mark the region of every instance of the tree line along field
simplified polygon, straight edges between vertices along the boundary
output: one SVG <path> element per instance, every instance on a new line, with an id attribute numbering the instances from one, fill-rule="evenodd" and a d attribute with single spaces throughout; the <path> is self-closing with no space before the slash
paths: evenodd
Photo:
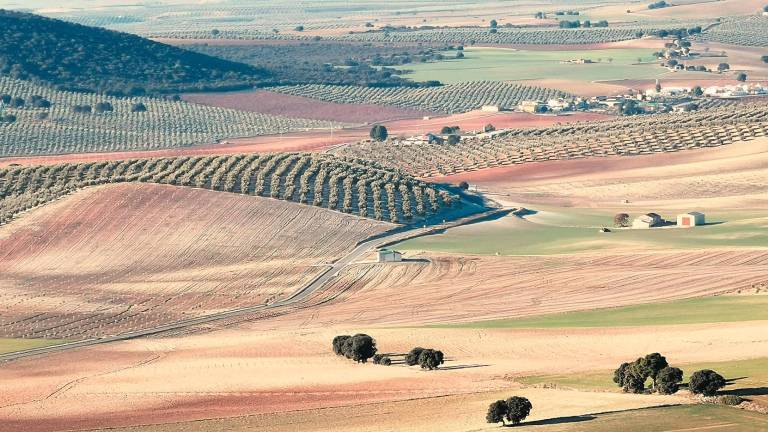
<path id="1" fill-rule="evenodd" d="M 353 157 L 363 157 L 401 168 L 420 177 L 447 175 L 493 167 L 548 160 L 557 160 L 618 155 L 635 155 L 677 151 L 705 147 L 714 147 L 765 136 L 768 132 L 768 111 L 763 103 L 735 105 L 688 113 L 674 113 L 644 117 L 634 117 L 532 129 L 512 129 L 499 136 L 466 139 L 457 144 L 412 144 L 394 139 L 383 145 L 379 143 L 364 143 L 352 144 L 333 150 L 338 154 Z"/>
<path id="2" fill-rule="evenodd" d="M 484 105 L 498 105 L 504 107 L 514 107 L 524 100 L 547 100 L 552 98 L 569 97 L 567 93 L 558 90 L 505 82 L 489 81 L 476 81 L 433 87 L 411 88 L 401 87 L 377 88 L 350 86 L 340 86 L 313 84 L 294 86 L 282 86 L 269 88 L 274 92 L 345 104 L 367 104 L 372 103 L 449 114 L 465 112 L 480 108 Z"/>
<path id="3" fill-rule="evenodd" d="M 208 156 L 126 160 L 0 169 L 0 223 L 8 222 L 20 213 L 85 187 L 110 183 L 141 182 L 188 186 L 228 192 L 276 198 L 395 223 L 409 223 L 438 214 L 460 202 L 459 197 L 446 190 L 421 182 L 402 172 L 383 168 L 377 164 L 363 160 L 315 154 L 280 153 L 220 156 Z"/>
<path id="4" fill-rule="evenodd" d="M 4 76 L 0 78 L 0 94 L 22 99 L 26 102 L 22 108 L 5 107 L 4 114 L 16 116 L 14 122 L 0 122 L 0 157 L 51 154 L 128 150 L 147 150 L 186 146 L 211 142 L 228 137 L 265 135 L 321 128 L 342 127 L 341 123 L 293 118 L 241 111 L 148 97 L 115 97 L 89 93 L 63 91 Z M 39 96 L 50 103 L 50 107 L 36 108 L 32 101 L 33 96 Z M 109 103 L 111 111 L 95 112 L 98 103 Z M 88 106 L 91 112 L 82 112 L 78 107 Z M 136 111 L 138 106 L 143 106 L 145 111 Z"/>
<path id="5" fill-rule="evenodd" d="M 121 183 L 88 188 L 25 215 L 23 221 L 0 227 L 0 336 L 29 340 L 41 338 L 77 340 L 149 328 L 175 321 L 220 311 L 272 302 L 292 293 L 318 275 L 324 263 L 330 262 L 365 238 L 390 230 L 395 225 L 320 208 L 254 196 L 159 184 Z"/>

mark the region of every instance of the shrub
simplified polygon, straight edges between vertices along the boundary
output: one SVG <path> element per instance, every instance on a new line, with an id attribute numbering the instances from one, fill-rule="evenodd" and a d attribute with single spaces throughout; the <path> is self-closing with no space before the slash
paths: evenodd
<path id="1" fill-rule="evenodd" d="M 461 139 L 459 135 L 458 135 L 453 134 L 449 135 L 447 139 L 447 143 L 453 145 L 459 144 Z"/>
<path id="2" fill-rule="evenodd" d="M 384 357 L 382 354 L 375 354 L 372 358 L 372 362 L 375 364 L 380 364 L 381 359 Z"/>
<path id="3" fill-rule="evenodd" d="M 115 110 L 114 109 L 111 103 L 107 102 L 100 102 L 95 104 L 94 111 L 97 113 L 111 112 Z"/>
<path id="4" fill-rule="evenodd" d="M 496 130 L 495 126 L 491 124 L 488 124 L 484 126 L 484 132 L 492 132 Z"/>
<path id="5" fill-rule="evenodd" d="M 717 394 L 717 391 L 726 385 L 725 379 L 719 374 L 712 370 L 704 369 L 693 373 L 690 378 L 689 385 L 690 391 L 695 394 L 702 394 L 705 396 L 713 396 Z"/>
<path id="6" fill-rule="evenodd" d="M 389 356 L 384 356 L 380 359 L 379 363 L 380 365 L 389 366 L 393 363 L 392 362 Z"/>
<path id="7" fill-rule="evenodd" d="M 741 82 L 745 82 L 747 79 L 747 74 L 742 72 L 737 74 L 736 79 Z"/>
<path id="8" fill-rule="evenodd" d="M 614 226 L 617 227 L 629 227 L 630 225 L 630 216 L 626 213 L 619 213 L 614 216 L 613 222 L 614 220 Z"/>
<path id="9" fill-rule="evenodd" d="M 459 188 L 463 190 L 468 190 L 469 188 L 469 184 L 465 181 L 463 181 L 459 183 Z"/>
<path id="10" fill-rule="evenodd" d="M 732 406 L 736 406 L 741 404 L 744 400 L 743 398 L 737 395 L 723 395 L 717 398 L 716 403 L 724 405 Z"/>

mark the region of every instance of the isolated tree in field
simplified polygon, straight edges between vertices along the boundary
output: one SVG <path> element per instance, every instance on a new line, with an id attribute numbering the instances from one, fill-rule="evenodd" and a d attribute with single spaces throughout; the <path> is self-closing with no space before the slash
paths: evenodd
<path id="1" fill-rule="evenodd" d="M 419 357 L 422 351 L 426 350 L 425 349 L 421 347 L 415 347 L 406 355 L 405 360 L 406 364 L 409 366 L 413 366 L 417 364 L 418 364 Z"/>
<path id="2" fill-rule="evenodd" d="M 726 71 L 730 69 L 730 65 L 727 63 L 720 63 L 717 68 L 718 71 L 721 72 Z"/>
<path id="3" fill-rule="evenodd" d="M 506 416 L 507 420 L 512 422 L 513 425 L 517 425 L 525 419 L 529 415 L 532 408 L 532 404 L 527 398 L 523 397 L 513 396 L 506 400 L 507 408 L 507 412 Z"/>
<path id="4" fill-rule="evenodd" d="M 451 134 L 453 135 L 449 135 L 447 140 L 448 144 L 454 145 L 459 144 L 460 140 L 460 136 L 459 135 Z"/>
<path id="5" fill-rule="evenodd" d="M 765 55 L 761 57 L 761 59 L 764 63 L 768 63 L 768 55 Z"/>
<path id="6" fill-rule="evenodd" d="M 494 19 L 493 18 L 490 22 L 490 28 L 495 29 L 498 27 L 498 24 L 496 20 Z"/>
<path id="7" fill-rule="evenodd" d="M 740 73 L 738 73 L 736 77 L 737 81 L 744 82 L 747 80 L 747 74 L 742 72 Z"/>
<path id="8" fill-rule="evenodd" d="M 501 422 L 504 426 L 504 419 L 508 412 L 508 406 L 506 401 L 502 400 L 498 400 L 490 404 L 486 416 L 486 421 L 489 423 L 497 423 Z"/>
<path id="9" fill-rule="evenodd" d="M 374 125 L 370 132 L 370 137 L 376 141 L 382 142 L 386 140 L 388 136 L 388 132 L 386 127 L 382 125 Z"/>
<path id="10" fill-rule="evenodd" d="M 677 392 L 679 388 L 679 384 L 683 381 L 683 372 L 681 369 L 674 367 L 667 367 L 658 372 L 656 379 L 656 388 L 659 393 L 664 394 L 673 394 Z"/>
<path id="11" fill-rule="evenodd" d="M 430 349 L 424 349 L 419 355 L 418 359 L 418 363 L 422 369 L 426 369 L 431 370 L 437 369 L 439 365 L 444 363 L 443 355 L 442 351 Z"/>
<path id="12" fill-rule="evenodd" d="M 334 353 L 339 356 L 344 355 L 343 349 L 345 341 L 352 337 L 349 335 L 340 335 L 333 338 L 332 347 Z"/>
<path id="13" fill-rule="evenodd" d="M 726 385 L 725 379 L 719 374 L 712 370 L 704 369 L 693 373 L 690 377 L 689 386 L 690 391 L 695 394 L 702 394 L 706 396 L 712 396 L 716 395 L 718 390 L 722 388 Z"/>
<path id="14" fill-rule="evenodd" d="M 492 132 L 496 130 L 495 126 L 491 124 L 488 124 L 484 126 L 484 132 Z"/>
<path id="15" fill-rule="evenodd" d="M 459 183 L 459 188 L 463 190 L 467 190 L 469 189 L 469 185 L 468 182 L 464 181 L 463 181 Z"/>
<path id="16" fill-rule="evenodd" d="M 629 214 L 625 213 L 619 213 L 614 216 L 613 222 L 615 227 L 626 227 L 630 226 L 630 218 Z"/>

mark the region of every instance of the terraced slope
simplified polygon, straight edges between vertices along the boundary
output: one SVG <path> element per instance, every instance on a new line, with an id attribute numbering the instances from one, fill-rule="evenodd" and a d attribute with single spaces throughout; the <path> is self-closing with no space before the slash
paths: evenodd
<path id="1" fill-rule="evenodd" d="M 62 91 L 0 75 L 0 95 L 24 99 L 24 107 L 12 108 L 6 105 L 2 113 L 15 116 L 16 120 L 11 123 L 0 121 L 0 157 L 71 153 L 163 149 L 211 142 L 228 137 L 265 135 L 320 128 L 341 127 L 341 123 L 293 118 L 193 104 L 185 102 L 145 97 L 137 98 L 124 98 L 103 96 L 98 94 Z M 50 103 L 50 107 L 35 107 L 32 102 L 33 96 L 39 96 Z M 95 113 L 98 103 L 109 103 L 113 110 Z M 75 106 L 88 106 L 92 112 L 77 112 Z M 139 104 L 146 110 L 134 112 Z"/>
<path id="2" fill-rule="evenodd" d="M 401 168 L 420 177 L 447 175 L 493 167 L 548 160 L 557 160 L 616 155 L 635 155 L 677 151 L 705 147 L 714 147 L 768 135 L 768 111 L 765 104 L 747 104 L 749 105 L 723 107 L 691 113 L 677 113 L 566 125 L 534 129 L 512 129 L 499 136 L 467 139 L 457 144 L 415 144 L 394 140 L 387 145 L 361 143 L 338 148 L 337 154 L 354 157 L 363 157 Z"/>
<path id="3" fill-rule="evenodd" d="M 349 104 L 378 104 L 450 114 L 465 112 L 480 108 L 484 105 L 497 105 L 508 108 L 516 107 L 522 100 L 547 100 L 552 98 L 569 97 L 567 93 L 557 90 L 511 83 L 491 81 L 478 81 L 434 87 L 414 88 L 399 87 L 379 88 L 348 86 L 321 85 L 317 84 L 274 87 L 269 90 L 281 93 L 312 98 L 331 102 Z"/>
<path id="4" fill-rule="evenodd" d="M 446 191 L 424 183 L 404 173 L 361 160 L 314 154 L 281 153 L 277 154 L 261 154 L 140 159 L 0 169 L 0 223 L 10 221 L 19 213 L 85 187 L 113 183 L 140 182 L 190 186 L 220 191 L 269 197 L 336 210 L 365 217 L 394 222 L 411 222 L 440 213 L 457 202 L 457 197 Z"/>

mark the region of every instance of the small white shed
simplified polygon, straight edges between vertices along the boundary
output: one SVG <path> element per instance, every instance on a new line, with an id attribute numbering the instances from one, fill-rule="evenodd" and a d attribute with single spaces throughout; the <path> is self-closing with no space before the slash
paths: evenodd
<path id="1" fill-rule="evenodd" d="M 648 229 L 653 227 L 662 225 L 664 222 L 660 215 L 653 213 L 649 213 L 640 216 L 635 219 L 632 224 L 632 229 Z"/>
<path id="2" fill-rule="evenodd" d="M 402 254 L 397 251 L 386 249 L 382 249 L 378 251 L 378 262 L 382 263 L 383 262 L 402 262 Z"/>
<path id="3" fill-rule="evenodd" d="M 677 227 L 693 227 L 703 225 L 705 224 L 705 215 L 700 212 L 688 212 L 690 213 L 681 214 L 677 216 Z"/>

